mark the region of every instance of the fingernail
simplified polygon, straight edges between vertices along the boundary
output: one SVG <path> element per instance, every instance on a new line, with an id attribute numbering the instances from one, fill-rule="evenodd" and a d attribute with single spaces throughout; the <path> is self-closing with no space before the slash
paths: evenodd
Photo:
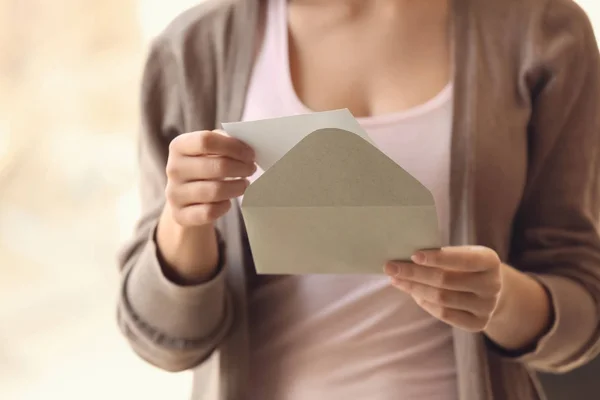
<path id="1" fill-rule="evenodd" d="M 426 261 L 426 257 L 424 253 L 420 252 L 418 252 L 411 256 L 411 260 L 415 263 L 420 264 L 424 263 Z"/>

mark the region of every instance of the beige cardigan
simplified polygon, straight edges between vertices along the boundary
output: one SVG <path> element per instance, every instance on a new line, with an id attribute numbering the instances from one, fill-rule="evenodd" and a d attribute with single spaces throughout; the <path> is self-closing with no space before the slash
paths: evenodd
<path id="1" fill-rule="evenodd" d="M 565 372 L 587 362 L 598 352 L 600 337 L 600 220 L 600 66 L 596 42 L 586 14 L 570 0 L 453 0 L 453 14 L 456 38 L 454 86 L 455 90 L 451 169 L 451 244 L 478 244 L 494 248 L 504 261 L 540 279 L 551 295 L 555 316 L 552 327 L 535 346 L 518 354 L 503 354 L 480 335 L 454 330 L 461 400 L 528 400 L 543 398 L 532 370 Z M 208 1 L 177 18 L 154 43 L 145 68 L 142 93 L 142 125 L 140 154 L 143 213 L 132 240 L 124 249 L 120 259 L 123 283 L 119 307 L 119 324 L 134 350 L 150 363 L 172 372 L 195 368 L 211 360 L 219 379 L 218 400 L 243 400 L 248 376 L 247 295 L 253 268 L 237 205 L 217 224 L 224 241 L 224 268 L 211 282 L 193 287 L 178 287 L 163 276 L 157 257 L 154 228 L 164 202 L 165 168 L 169 142 L 176 134 L 218 127 L 222 121 L 239 121 L 257 43 L 260 0 Z M 205 380 L 197 368 L 194 398 L 200 398 Z"/>

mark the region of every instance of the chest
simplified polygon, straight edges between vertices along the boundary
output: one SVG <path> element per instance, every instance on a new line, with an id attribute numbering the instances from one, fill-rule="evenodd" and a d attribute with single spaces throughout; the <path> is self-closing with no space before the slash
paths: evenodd
<path id="1" fill-rule="evenodd" d="M 348 10 L 323 7 L 320 11 L 305 7 L 294 6 L 293 1 L 286 10 L 284 18 L 288 20 L 289 64 L 292 82 L 299 98 L 311 109 L 317 111 L 339 108 L 349 108 L 356 117 L 370 116 L 393 113 L 414 107 L 431 99 L 447 85 L 451 78 L 451 67 L 449 31 L 445 15 L 440 12 L 426 18 L 418 24 L 398 18 L 382 16 L 375 12 L 364 12 L 357 16 Z"/>
<path id="2" fill-rule="evenodd" d="M 450 80 L 453 84 L 454 108 L 449 118 L 449 199 L 448 222 L 452 244 L 480 244 L 494 248 L 504 258 L 508 258 L 513 225 L 527 180 L 528 158 L 528 142 L 527 131 L 530 109 L 526 100 L 516 98 L 520 83 L 515 69 L 499 68 L 502 63 L 517 63 L 514 52 L 501 40 L 488 37 L 485 47 L 494 51 L 486 53 L 478 52 L 480 36 L 473 35 L 450 52 L 445 28 L 416 39 L 418 46 L 384 43 L 385 30 L 370 32 L 347 28 L 340 22 L 344 16 L 335 18 L 307 13 L 272 8 L 268 14 L 261 55 L 256 59 L 247 95 L 257 100 L 246 103 L 243 119 L 258 119 L 314 111 L 348 107 L 356 117 L 398 113 L 420 105 L 435 97 Z M 429 131 L 414 137 L 420 149 L 412 155 L 425 161 L 440 158 L 434 152 L 441 139 Z M 423 68 L 411 68 L 411 63 L 420 64 Z M 284 4 L 288 2 L 270 1 L 269 4 Z M 387 148 L 399 148 L 397 141 Z M 461 20 L 454 24 L 461 27 L 465 22 Z M 420 47 L 429 49 L 420 53 Z"/>

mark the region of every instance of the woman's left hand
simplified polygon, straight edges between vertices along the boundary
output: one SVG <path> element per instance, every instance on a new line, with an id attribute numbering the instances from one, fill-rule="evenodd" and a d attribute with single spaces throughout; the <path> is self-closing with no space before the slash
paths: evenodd
<path id="1" fill-rule="evenodd" d="M 483 331 L 491 320 L 502 290 L 502 264 L 496 252 L 488 248 L 479 246 L 462 246 L 458 247 L 448 247 L 436 250 L 426 250 L 417 252 L 412 258 L 413 263 L 390 261 L 385 266 L 385 273 L 391 277 L 393 286 L 411 295 L 420 306 L 435 317 L 447 323 L 471 332 Z"/>

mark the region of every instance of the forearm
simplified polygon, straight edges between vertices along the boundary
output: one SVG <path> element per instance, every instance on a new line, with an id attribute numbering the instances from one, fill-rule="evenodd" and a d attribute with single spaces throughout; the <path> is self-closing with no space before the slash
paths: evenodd
<path id="1" fill-rule="evenodd" d="M 156 257 L 156 248 L 153 242 L 148 242 L 139 255 L 138 260 L 125 277 L 119 303 L 119 326 L 133 348 L 141 357 L 157 367 L 170 371 L 180 371 L 196 367 L 218 347 L 231 327 L 233 315 L 232 304 L 228 299 L 225 281 L 225 270 L 221 270 L 214 278 L 203 284 L 183 286 L 166 279 Z"/>
<path id="2" fill-rule="evenodd" d="M 214 276 L 219 263 L 219 253 L 216 233 L 213 223 L 196 227 L 184 227 L 176 223 L 171 216 L 168 204 L 163 211 L 159 221 L 156 233 L 156 240 L 159 254 L 165 274 L 176 283 L 187 285 L 206 282 Z"/>
<path id="3" fill-rule="evenodd" d="M 181 272 L 174 280 L 175 270 L 166 264 L 157 247 L 157 237 L 159 232 L 173 242 L 166 242 L 169 255 L 175 254 L 174 262 L 184 261 L 180 266 L 192 258 L 188 249 L 180 243 L 189 243 L 199 249 L 210 249 L 209 242 L 211 235 L 209 231 L 204 231 L 207 236 L 201 237 L 201 231 L 197 232 L 198 236 L 191 240 L 189 236 L 179 236 L 178 231 L 170 232 L 164 226 L 157 230 L 154 239 L 148 240 L 149 232 L 145 230 L 137 233 L 138 239 L 145 242 L 134 246 L 135 250 L 128 253 L 127 263 L 119 305 L 119 325 L 134 349 L 140 356 L 154 365 L 170 371 L 178 371 L 195 367 L 219 346 L 231 326 L 233 316 L 232 305 L 227 290 L 225 268 L 206 267 L 207 278 L 205 282 L 191 281 L 186 274 L 184 282 Z M 171 243 L 177 245 L 182 253 L 176 255 L 177 247 L 168 247 Z M 195 260 L 206 260 L 202 255 Z M 194 277 L 200 277 L 199 273 L 194 273 Z"/>
<path id="4" fill-rule="evenodd" d="M 533 278 L 507 265 L 502 265 L 502 289 L 496 310 L 484 332 L 491 340 L 501 347 L 509 351 L 516 351 L 528 347 L 546 333 L 552 322 L 552 307 L 546 291 L 540 283 Z"/>

